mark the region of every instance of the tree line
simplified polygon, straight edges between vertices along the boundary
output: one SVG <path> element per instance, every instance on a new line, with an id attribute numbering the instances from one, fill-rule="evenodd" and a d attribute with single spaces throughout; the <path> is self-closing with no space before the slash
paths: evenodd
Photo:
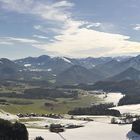
<path id="1" fill-rule="evenodd" d="M 118 104 L 119 106 L 124 105 L 137 104 L 139 104 L 140 102 L 140 96 L 139 96 L 136 94 L 129 95 L 129 94 L 125 96 L 121 99 L 120 100 Z"/>
<path id="2" fill-rule="evenodd" d="M 0 139 L 3 140 L 28 140 L 28 132 L 24 124 L 18 123 L 20 122 L 12 123 L 6 120 L 0 119 Z"/>
<path id="3" fill-rule="evenodd" d="M 108 115 L 115 116 L 119 117 L 121 115 L 119 111 L 118 110 L 110 109 L 108 109 L 113 107 L 115 106 L 111 103 L 107 104 L 92 105 L 91 107 L 81 108 L 75 108 L 75 109 L 68 112 L 68 114 L 73 115 Z"/>
<path id="4" fill-rule="evenodd" d="M 13 123 L 9 122 L 11 121 L 0 119 L 0 140 L 29 140 L 28 133 L 28 132 L 25 125 L 21 123 L 17 122 Z M 35 140 L 45 140 L 40 136 L 39 136 L 34 139 Z"/>
<path id="5" fill-rule="evenodd" d="M 62 90 L 60 90 L 53 88 L 55 89 L 40 88 L 34 88 L 30 89 L 26 89 L 23 94 L 15 93 L 17 92 L 7 93 L 0 93 L 0 97 L 6 97 L 15 98 L 19 98 L 34 99 L 40 99 L 55 98 L 76 98 L 78 97 L 78 93 L 74 92 L 66 92 Z"/>

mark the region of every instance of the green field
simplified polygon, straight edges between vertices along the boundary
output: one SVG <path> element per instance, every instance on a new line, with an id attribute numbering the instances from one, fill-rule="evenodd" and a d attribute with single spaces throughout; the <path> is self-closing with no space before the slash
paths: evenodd
<path id="1" fill-rule="evenodd" d="M 2 109 L 7 112 L 14 114 L 23 113 L 34 113 L 43 114 L 52 113 L 65 114 L 70 110 L 75 108 L 76 107 L 85 107 L 89 106 L 93 103 L 98 103 L 102 101 L 100 98 L 96 97 L 93 95 L 80 95 L 78 99 L 64 98 L 60 98 L 55 100 L 57 101 L 49 100 L 42 100 L 40 99 L 36 100 L 32 99 L 28 99 L 10 98 L 0 98 L 0 99 L 4 99 L 8 101 L 6 102 L 10 104 L 8 105 L 0 105 L 0 109 Z M 52 104 L 52 106 L 46 106 L 43 104 L 48 103 Z M 28 102 L 32 104 L 23 105 L 26 103 L 26 102 L 28 103 Z"/>

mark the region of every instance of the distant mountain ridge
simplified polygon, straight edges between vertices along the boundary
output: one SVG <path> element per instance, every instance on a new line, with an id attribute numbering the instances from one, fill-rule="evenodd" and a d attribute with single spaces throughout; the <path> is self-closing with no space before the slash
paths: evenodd
<path id="1" fill-rule="evenodd" d="M 136 68 L 131 67 L 122 72 L 110 78 L 107 79 L 111 81 L 116 81 L 129 80 L 140 80 L 140 71 L 135 69 Z"/>
<path id="2" fill-rule="evenodd" d="M 57 84 L 69 85 L 83 83 L 92 83 L 96 81 L 101 80 L 103 77 L 103 75 L 97 71 L 91 71 L 88 69 L 86 69 L 86 68 L 79 65 L 74 65 L 57 76 L 56 80 Z"/>
<path id="3" fill-rule="evenodd" d="M 68 68 L 72 67 L 70 66 L 78 65 L 82 66 L 88 69 L 94 68 L 95 66 L 104 64 L 109 62 L 113 60 L 120 61 L 122 61 L 126 59 L 125 57 L 118 57 L 114 58 L 110 57 L 106 57 L 92 58 L 93 57 L 81 58 L 81 59 L 79 58 L 75 59 L 77 58 L 60 57 L 51 57 L 47 55 L 41 55 L 43 56 L 35 57 L 28 57 L 23 59 L 15 60 L 15 64 L 16 63 L 20 65 L 28 67 L 28 69 L 51 69 L 57 73 L 61 72 L 60 73 Z"/>
<path id="4" fill-rule="evenodd" d="M 140 55 L 139 55 L 135 57 L 113 57 L 115 58 L 109 57 L 104 57 L 94 58 L 90 57 L 86 58 L 79 58 L 57 57 L 51 57 L 47 55 L 41 55 L 43 56 L 35 57 L 29 57 L 13 61 L 6 59 L 0 59 L 0 78 L 14 78 L 26 80 L 51 80 L 64 84 L 68 83 L 69 84 L 89 83 L 93 83 L 97 81 L 100 81 L 105 80 L 111 78 L 115 80 L 128 79 L 136 79 L 138 74 L 140 70 Z"/>

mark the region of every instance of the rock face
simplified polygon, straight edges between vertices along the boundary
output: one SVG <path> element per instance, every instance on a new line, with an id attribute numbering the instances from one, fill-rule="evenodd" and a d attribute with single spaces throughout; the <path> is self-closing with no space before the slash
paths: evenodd
<path id="1" fill-rule="evenodd" d="M 140 120 L 136 120 L 138 121 L 134 121 L 132 125 L 132 130 L 136 133 L 140 134 Z"/>

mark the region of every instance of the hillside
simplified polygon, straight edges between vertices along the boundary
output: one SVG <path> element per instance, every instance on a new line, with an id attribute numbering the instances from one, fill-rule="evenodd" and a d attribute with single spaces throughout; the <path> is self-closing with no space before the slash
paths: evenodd
<path id="1" fill-rule="evenodd" d="M 114 81 L 130 80 L 140 80 L 140 71 L 137 70 L 131 67 L 129 68 L 128 69 L 124 71 L 119 74 L 116 75 L 112 77 L 107 79 L 107 80 Z"/>
<path id="2" fill-rule="evenodd" d="M 99 72 L 95 71 L 91 71 L 87 69 L 84 67 L 77 65 L 71 67 L 70 68 L 58 75 L 56 80 L 57 84 L 62 84 L 67 85 L 83 83 L 92 83 L 101 79 L 102 77 L 102 76 Z"/>
<path id="3" fill-rule="evenodd" d="M 0 79 L 15 79 L 19 78 L 19 75 L 21 69 L 22 71 L 22 67 L 10 60 L 5 58 L 1 58 L 0 61 Z"/>

